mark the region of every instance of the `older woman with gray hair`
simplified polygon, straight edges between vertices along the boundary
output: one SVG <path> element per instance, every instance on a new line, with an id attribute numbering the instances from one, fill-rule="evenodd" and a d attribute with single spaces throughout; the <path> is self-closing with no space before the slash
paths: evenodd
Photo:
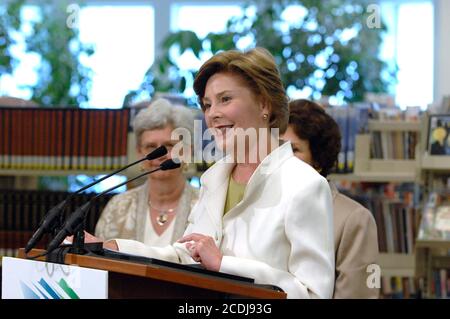
<path id="1" fill-rule="evenodd" d="M 95 235 L 105 240 L 116 238 L 123 238 L 136 240 L 149 245 L 163 247 L 172 243 L 182 236 L 187 225 L 187 219 L 192 207 L 198 199 L 198 191 L 189 184 L 182 172 L 182 168 L 172 170 L 158 171 L 149 175 L 146 182 L 140 186 L 113 197 L 106 206 L 96 226 Z M 193 137 L 194 113 L 186 107 L 171 104 L 167 99 L 158 99 L 152 103 L 145 109 L 139 112 L 135 118 L 133 125 L 136 141 L 136 150 L 139 157 L 142 157 L 163 144 L 168 150 L 168 155 L 151 161 L 144 162 L 141 169 L 148 170 L 156 169 L 165 160 L 169 158 L 172 148 L 181 141 L 177 139 L 172 139 L 172 131 L 178 128 L 185 128 Z M 191 144 L 188 139 L 181 142 Z"/>

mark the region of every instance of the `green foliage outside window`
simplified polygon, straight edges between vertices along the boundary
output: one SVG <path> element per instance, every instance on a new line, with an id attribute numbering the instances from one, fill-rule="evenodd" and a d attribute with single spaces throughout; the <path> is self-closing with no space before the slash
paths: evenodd
<path id="1" fill-rule="evenodd" d="M 48 106 L 77 106 L 88 100 L 91 77 L 91 70 L 80 63 L 80 57 L 89 56 L 95 52 L 91 46 L 81 43 L 78 36 L 78 30 L 75 25 L 71 25 L 71 14 L 77 14 L 68 9 L 71 3 L 66 0 L 62 1 L 44 0 L 39 2 L 38 10 L 41 17 L 35 21 L 30 21 L 31 30 L 26 34 L 21 31 L 22 22 L 21 11 L 24 5 L 37 5 L 32 3 L 27 3 L 23 0 L 9 0 L 0 9 L 7 13 L 0 16 L 0 76 L 12 73 L 18 62 L 11 52 L 11 46 L 15 44 L 13 33 L 21 33 L 25 38 L 25 52 L 39 55 L 41 63 L 37 71 L 38 78 L 35 84 L 27 86 L 32 92 L 31 100 L 41 105 Z"/>
<path id="2" fill-rule="evenodd" d="M 199 38 L 193 31 L 180 31 L 169 34 L 162 43 L 161 54 L 146 74 L 141 87 L 127 96 L 124 104 L 130 104 L 135 97 L 144 92 L 151 95 L 157 92 L 166 92 L 183 93 L 191 98 L 190 102 L 195 103 L 195 98 L 191 89 L 196 70 L 182 70 L 178 64 L 178 59 L 182 54 L 192 53 L 200 61 L 222 50 L 246 47 L 246 43 L 267 48 L 274 56 L 280 69 L 283 81 L 288 91 L 306 89 L 312 98 L 319 98 L 323 96 L 334 96 L 339 100 L 349 102 L 363 100 L 365 92 L 386 92 L 390 83 L 395 80 L 395 70 L 388 70 L 386 65 L 379 57 L 379 51 L 385 27 L 381 20 L 379 8 L 368 0 L 355 1 L 345 0 L 314 1 L 310 0 L 279 0 L 271 1 L 251 0 L 245 5 L 243 16 L 230 18 L 225 33 L 209 33 L 205 38 Z M 294 19 L 286 19 L 286 9 L 294 5 Z"/>

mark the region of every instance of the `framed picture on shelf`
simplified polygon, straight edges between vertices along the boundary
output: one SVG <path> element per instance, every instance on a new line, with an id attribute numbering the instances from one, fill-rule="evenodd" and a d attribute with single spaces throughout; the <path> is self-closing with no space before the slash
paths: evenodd
<path id="1" fill-rule="evenodd" d="M 429 155 L 446 155 L 450 156 L 450 114 L 441 114 L 439 115 L 430 115 L 429 122 L 428 147 L 427 147 Z"/>

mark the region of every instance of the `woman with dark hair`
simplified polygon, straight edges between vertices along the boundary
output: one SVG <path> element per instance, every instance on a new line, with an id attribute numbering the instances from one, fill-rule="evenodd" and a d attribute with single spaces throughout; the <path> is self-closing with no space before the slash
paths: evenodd
<path id="1" fill-rule="evenodd" d="M 367 269 L 368 265 L 376 263 L 378 252 L 377 230 L 375 221 L 371 213 L 360 204 L 339 192 L 333 183 L 329 183 L 333 195 L 334 225 L 335 260 L 336 268 L 334 298 L 377 298 L 379 293 L 378 288 L 369 288 L 367 282 L 368 274 Z M 288 127 L 283 138 L 291 142 L 295 156 L 314 167 L 320 174 L 326 178 L 335 166 L 341 146 L 341 136 L 339 128 L 334 119 L 326 113 L 320 105 L 308 100 L 302 99 L 291 101 L 289 105 L 290 111 Z"/>

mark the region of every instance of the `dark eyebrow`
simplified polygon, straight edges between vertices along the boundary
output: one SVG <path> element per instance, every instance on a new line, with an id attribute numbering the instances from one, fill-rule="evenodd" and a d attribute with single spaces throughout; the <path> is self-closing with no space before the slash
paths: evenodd
<path id="1" fill-rule="evenodd" d="M 219 98 L 226 94 L 232 93 L 232 91 L 230 90 L 225 90 L 223 91 L 222 91 L 218 93 L 217 93 L 215 97 L 218 98 Z M 203 104 L 205 101 L 209 101 L 209 98 L 204 96 L 202 99 Z"/>
<path id="2" fill-rule="evenodd" d="M 221 92 L 220 91 L 217 95 L 216 93 L 216 97 L 220 98 L 221 97 L 224 95 L 228 94 L 232 92 L 231 90 L 225 90 Z"/>

